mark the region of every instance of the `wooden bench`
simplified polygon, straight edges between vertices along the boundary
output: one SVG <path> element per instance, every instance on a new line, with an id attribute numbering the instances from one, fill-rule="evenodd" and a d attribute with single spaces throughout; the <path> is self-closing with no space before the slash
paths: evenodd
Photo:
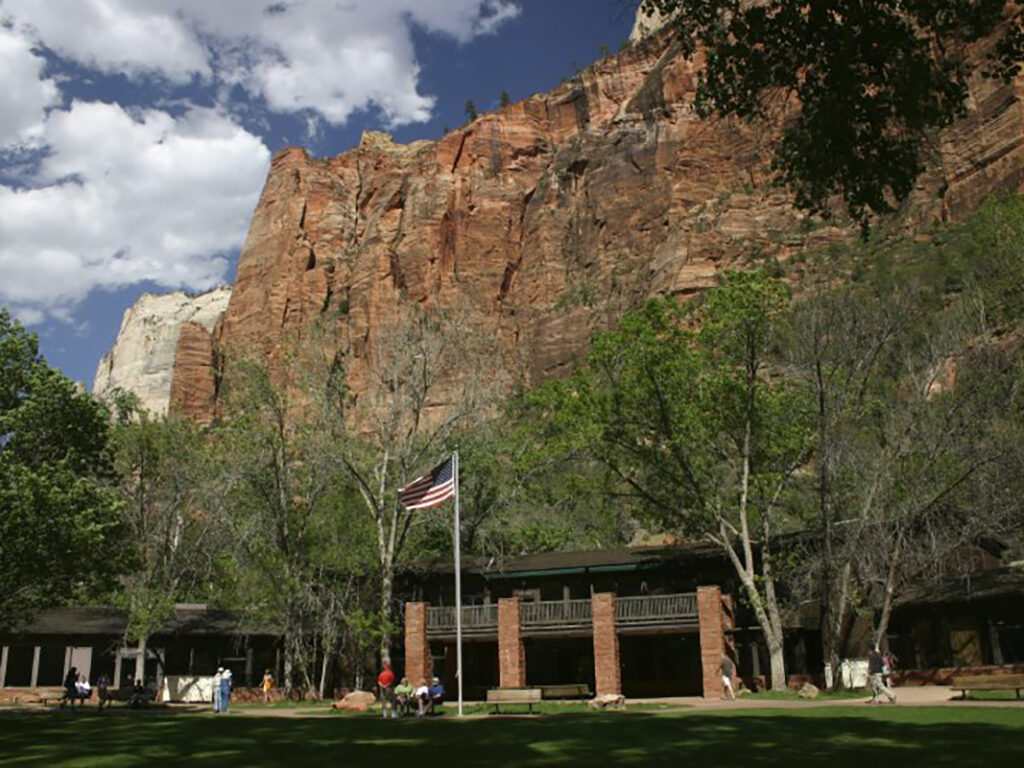
<path id="1" fill-rule="evenodd" d="M 1024 675 L 1007 675 L 991 674 L 987 675 L 954 676 L 951 681 L 951 690 L 960 690 L 962 699 L 966 699 L 968 691 L 992 691 L 1015 690 L 1017 699 L 1021 699 L 1021 691 L 1024 687 Z"/>
<path id="2" fill-rule="evenodd" d="M 540 703 L 542 696 L 542 688 L 505 688 L 503 689 L 491 689 L 487 691 L 486 702 L 494 707 L 494 713 L 499 713 L 500 706 L 512 704 L 521 705 L 525 703 L 528 707 L 531 715 L 533 703 Z"/>
<path id="3" fill-rule="evenodd" d="M 586 698 L 591 698 L 592 695 L 588 684 L 572 684 L 547 685 L 541 686 L 542 698 L 546 700 L 557 699 Z"/>

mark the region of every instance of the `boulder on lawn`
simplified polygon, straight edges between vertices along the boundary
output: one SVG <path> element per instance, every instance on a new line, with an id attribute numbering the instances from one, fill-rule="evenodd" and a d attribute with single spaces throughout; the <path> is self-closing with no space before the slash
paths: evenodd
<path id="1" fill-rule="evenodd" d="M 809 682 L 805 682 L 798 692 L 797 697 L 805 699 L 812 699 L 816 698 L 820 695 L 820 691 L 816 686 Z"/>
<path id="2" fill-rule="evenodd" d="M 332 705 L 332 709 L 346 711 L 354 711 L 363 712 L 368 710 L 376 701 L 375 696 L 371 693 L 357 690 L 347 694 L 340 700 L 335 701 Z"/>
<path id="3" fill-rule="evenodd" d="M 596 697 L 588 702 L 589 707 L 596 710 L 602 710 L 610 708 L 625 708 L 625 697 L 621 694 L 605 694 Z"/>

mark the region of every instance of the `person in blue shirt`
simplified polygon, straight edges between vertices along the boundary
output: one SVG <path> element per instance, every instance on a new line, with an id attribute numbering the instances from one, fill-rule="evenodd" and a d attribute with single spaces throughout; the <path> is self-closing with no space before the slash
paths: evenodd
<path id="1" fill-rule="evenodd" d="M 429 697 L 429 713 L 434 713 L 436 707 L 443 703 L 444 695 L 444 686 L 437 677 L 434 677 L 431 684 L 428 689 Z"/>

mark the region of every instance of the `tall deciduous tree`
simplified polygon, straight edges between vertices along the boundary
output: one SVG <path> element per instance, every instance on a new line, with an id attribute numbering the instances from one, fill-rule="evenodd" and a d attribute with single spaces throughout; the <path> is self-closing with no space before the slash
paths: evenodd
<path id="1" fill-rule="evenodd" d="M 405 306 L 396 321 L 377 336 L 368 362 L 369 390 L 356 400 L 346 398 L 343 410 L 337 414 L 338 424 L 347 424 L 354 431 L 344 443 L 343 464 L 362 501 L 362 508 L 376 532 L 380 587 L 380 617 L 385 630 L 381 635 L 381 654 L 389 654 L 395 572 L 407 553 L 406 548 L 415 519 L 429 513 L 408 511 L 397 502 L 396 490 L 430 468 L 431 464 L 454 448 L 459 431 L 488 415 L 506 384 L 493 338 L 488 338 L 463 311 Z"/>
<path id="2" fill-rule="evenodd" d="M 776 580 L 774 537 L 787 522 L 784 503 L 795 470 L 808 457 L 809 431 L 800 421 L 802 393 L 771 373 L 767 364 L 774 333 L 774 320 L 788 303 L 783 284 L 759 274 L 729 273 L 722 286 L 710 292 L 699 311 L 691 312 L 672 301 L 654 301 L 625 317 L 617 331 L 596 336 L 587 369 L 568 380 L 552 383 L 535 396 L 546 405 L 554 436 L 576 450 L 589 448 L 636 495 L 639 512 L 660 526 L 717 544 L 732 564 L 763 633 L 770 653 L 773 689 L 785 687 L 782 615 Z"/>
<path id="3" fill-rule="evenodd" d="M 295 684 L 308 693 L 324 692 L 327 671 L 354 623 L 362 623 L 366 605 L 360 587 L 373 580 L 372 533 L 353 504 L 356 493 L 344 468 L 351 437 L 338 417 L 337 392 L 324 372 L 328 370 L 311 350 L 310 357 L 291 360 L 285 380 L 277 380 L 261 365 L 239 360 L 230 383 L 228 421 L 211 436 L 219 463 L 217 471 L 224 523 L 232 539 L 219 558 L 224 600 L 250 622 L 280 627 L 284 643 L 284 686 L 290 691 Z"/>
<path id="4" fill-rule="evenodd" d="M 122 577 L 119 597 L 129 611 L 128 640 L 138 643 L 135 679 L 142 679 L 148 639 L 172 615 L 175 602 L 209 595 L 215 559 L 225 546 L 224 518 L 212 508 L 218 503 L 207 443 L 198 429 L 190 420 L 155 418 L 139 408 L 135 397 L 123 393 L 114 399 L 119 417 L 112 436 L 114 467 L 118 477 L 126 532 L 125 549 L 133 553 L 133 568 Z"/>
<path id="5" fill-rule="evenodd" d="M 109 422 L 105 407 L 47 364 L 38 353 L 37 339 L 10 316 L 6 309 L 0 309 L 0 626 L 25 620 L 36 607 L 104 592 L 124 565 L 118 498 L 110 486 L 111 470 L 108 448 Z"/>
<path id="6" fill-rule="evenodd" d="M 642 0 L 641 9 L 669 15 L 686 55 L 704 54 L 696 105 L 700 115 L 734 115 L 747 120 L 785 118 L 773 158 L 778 181 L 792 188 L 797 206 L 815 213 L 829 213 L 832 198 L 840 197 L 851 215 L 864 225 L 871 213 L 887 213 L 910 193 L 922 169 L 933 132 L 965 114 L 969 80 L 976 70 L 1008 81 L 1015 77 L 1024 58 L 1024 4 L 1017 0 L 884 0 L 876 3 L 859 0 Z M 974 45 L 993 35 L 987 58 L 979 57 Z"/>

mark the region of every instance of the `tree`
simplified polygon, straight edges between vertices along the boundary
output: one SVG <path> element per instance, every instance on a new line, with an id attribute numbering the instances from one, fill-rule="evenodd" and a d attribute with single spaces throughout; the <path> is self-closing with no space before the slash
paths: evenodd
<path id="1" fill-rule="evenodd" d="M 349 634 L 347 630 L 363 621 L 365 602 L 362 587 L 374 578 L 372 534 L 354 507 L 355 492 L 344 469 L 350 436 L 337 417 L 336 391 L 324 374 L 328 367 L 317 363 L 316 351 L 298 350 L 286 362 L 284 378 L 278 380 L 261 364 L 238 359 L 228 388 L 228 422 L 212 434 L 212 455 L 219 459 L 217 470 L 221 515 L 233 541 L 218 560 L 223 600 L 250 622 L 280 626 L 284 643 L 283 685 L 290 692 L 297 683 L 304 692 L 324 694 L 328 669 Z"/>
<path id="2" fill-rule="evenodd" d="M 501 91 L 499 98 L 499 104 L 502 108 L 507 106 L 511 103 L 511 99 L 509 95 L 506 91 Z"/>
<path id="3" fill-rule="evenodd" d="M 369 390 L 356 400 L 346 397 L 335 401 L 342 406 L 334 418 L 353 431 L 340 444 L 344 447 L 341 462 L 360 497 L 365 518 L 375 531 L 378 562 L 382 657 L 389 655 L 391 622 L 394 614 L 393 597 L 395 572 L 407 555 L 406 547 L 415 521 L 425 519 L 424 513 L 408 511 L 397 502 L 396 490 L 424 472 L 434 462 L 454 448 L 460 431 L 486 416 L 505 386 L 494 341 L 473 325 L 464 311 L 403 306 L 396 321 L 377 335 L 368 364 Z M 494 375 L 478 375 L 489 367 Z"/>
<path id="4" fill-rule="evenodd" d="M 784 369 L 812 394 L 810 422 L 814 425 L 813 475 L 806 474 L 808 499 L 817 523 L 802 561 L 805 597 L 820 600 L 822 641 L 826 661 L 836 668 L 856 611 L 870 611 L 875 618 L 875 639 L 883 644 L 893 603 L 909 586 L 922 587 L 950 576 L 981 539 L 1006 533 L 1007 481 L 1016 474 L 1005 465 L 1014 441 L 1015 369 L 988 335 L 1022 317 L 1019 242 L 1022 223 L 1017 200 L 988 204 L 972 222 L 936 237 L 936 243 L 921 248 L 856 246 L 851 259 L 837 253 L 813 268 L 819 279 L 795 302 Z"/>
<path id="5" fill-rule="evenodd" d="M 84 599 L 106 592 L 124 566 L 118 498 L 110 487 L 111 471 L 108 449 L 109 421 L 105 407 L 53 368 L 38 353 L 37 339 L 10 316 L 6 309 L 0 309 L 0 625 L 8 626 L 27 619 L 35 608 L 76 598 Z"/>
<path id="6" fill-rule="evenodd" d="M 210 595 L 215 560 L 226 545 L 224 517 L 215 513 L 216 497 L 205 438 L 189 420 L 151 417 L 130 394 L 120 393 L 114 401 L 119 416 L 112 435 L 114 468 L 118 477 L 126 534 L 125 548 L 133 553 L 133 567 L 122 577 L 118 597 L 128 610 L 127 640 L 138 643 L 135 678 L 142 679 L 149 637 L 172 616 L 175 602 Z"/>
<path id="7" fill-rule="evenodd" d="M 925 155 L 934 132 L 965 114 L 969 80 L 975 71 L 1010 82 L 1019 71 L 1024 54 L 1024 3 L 1016 0 L 957 0 L 951 2 L 888 0 L 866 3 L 855 0 L 769 0 L 753 3 L 742 0 L 642 0 L 641 9 L 669 15 L 685 55 L 704 54 L 696 104 L 699 115 L 732 115 L 746 120 L 769 119 L 783 124 L 773 163 L 777 181 L 790 187 L 800 208 L 819 214 L 830 214 L 832 197 L 839 197 L 853 218 L 865 226 L 871 214 L 887 213 L 908 196 L 924 167 Z M 986 59 L 978 58 L 974 45 L 993 36 Z"/>
<path id="8" fill-rule="evenodd" d="M 470 123 L 476 120 L 478 116 L 478 112 L 475 103 L 471 100 L 467 100 L 464 110 L 467 118 Z"/>
<path id="9" fill-rule="evenodd" d="M 768 370 L 768 353 L 775 336 L 774 323 L 788 302 L 783 284 L 759 274 L 728 273 L 722 286 L 709 292 L 702 307 L 694 313 L 670 300 L 656 300 L 625 316 L 618 330 L 595 337 L 588 368 L 570 379 L 549 384 L 535 396 L 546 409 L 554 438 L 571 450 L 588 450 L 608 467 L 636 499 L 640 515 L 660 527 L 716 544 L 729 559 L 763 633 L 770 654 L 773 689 L 785 688 L 782 615 L 776 585 L 774 536 L 787 523 L 784 501 L 795 471 L 807 458 L 809 431 L 800 421 L 802 393 Z"/>

